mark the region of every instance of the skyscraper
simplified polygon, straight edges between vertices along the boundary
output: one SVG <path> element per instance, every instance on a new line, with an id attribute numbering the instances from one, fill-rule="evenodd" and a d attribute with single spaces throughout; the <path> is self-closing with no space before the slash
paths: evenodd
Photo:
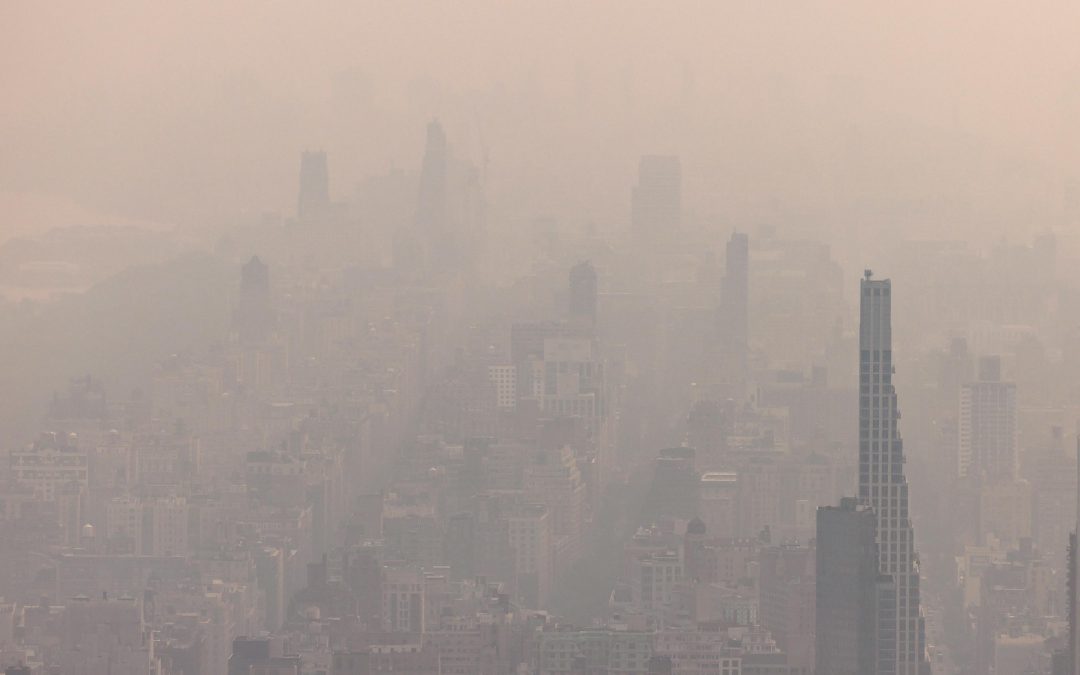
<path id="1" fill-rule="evenodd" d="M 734 232 L 726 245 L 726 266 L 721 295 L 722 333 L 729 356 L 745 362 L 748 339 L 749 273 L 749 242 L 747 233 Z"/>
<path id="2" fill-rule="evenodd" d="M 1000 381 L 1000 359 L 996 357 L 984 357 L 979 360 L 978 381 L 964 384 L 960 392 L 958 471 L 960 477 L 972 476 L 991 483 L 1015 480 L 1017 469 L 1017 412 L 1015 383 Z"/>
<path id="3" fill-rule="evenodd" d="M 875 280 L 867 269 L 860 290 L 859 477 L 859 502 L 873 509 L 877 519 L 877 541 L 879 549 L 879 572 L 891 578 L 895 593 L 895 622 L 882 622 L 879 611 L 879 639 L 887 644 L 879 652 L 887 655 L 889 642 L 894 648 L 891 658 L 878 660 L 878 674 L 915 675 L 926 672 L 924 626 L 920 611 L 919 588 L 919 566 L 914 544 L 913 528 L 909 518 L 908 486 L 903 470 L 905 458 L 898 428 L 899 410 L 892 380 L 891 303 L 891 281 Z"/>
<path id="4" fill-rule="evenodd" d="M 410 267 L 437 275 L 470 272 L 483 256 L 485 204 L 483 173 L 470 162 L 454 155 L 442 125 L 437 118 L 428 124 L 420 174 L 415 217 L 411 228 L 406 226 L 397 235 L 395 261 L 400 267 Z"/>
<path id="5" fill-rule="evenodd" d="M 240 292 L 233 319 L 234 327 L 241 342 L 246 343 L 260 342 L 267 337 L 276 322 L 270 300 L 269 268 L 257 256 L 253 256 L 242 268 L 241 277 Z"/>
<path id="6" fill-rule="evenodd" d="M 574 266 L 571 270 L 569 276 L 569 313 L 571 320 L 583 321 L 590 326 L 595 325 L 597 314 L 597 275 L 595 269 L 589 261 L 584 261 Z"/>
<path id="7" fill-rule="evenodd" d="M 815 602 L 815 672 L 832 675 L 874 675 L 877 647 L 876 593 L 878 576 L 878 550 L 876 542 L 876 519 L 872 511 L 852 498 L 844 498 L 839 507 L 820 507 L 817 512 L 817 522 Z"/>
<path id="8" fill-rule="evenodd" d="M 815 665 L 815 557 L 814 546 L 786 545 L 767 547 L 761 550 L 759 562 L 759 622 L 772 633 L 778 645 L 788 656 L 788 666 L 801 672 L 813 672 Z M 876 577 L 876 567 L 872 567 L 872 571 Z"/>
<path id="9" fill-rule="evenodd" d="M 637 185 L 633 188 L 631 221 L 634 230 L 652 236 L 661 236 L 681 226 L 682 209 L 681 192 L 681 164 L 678 156 L 655 155 L 647 155 L 640 158 Z"/>
<path id="10" fill-rule="evenodd" d="M 433 120 L 428 124 L 425 148 L 421 169 L 416 220 L 416 226 L 423 235 L 430 237 L 441 233 L 446 224 L 447 178 L 448 164 L 448 148 L 446 135 L 439 120 Z"/>
<path id="11" fill-rule="evenodd" d="M 328 169 L 326 152 L 320 151 L 304 151 L 301 157 L 297 214 L 298 220 L 305 222 L 322 217 L 327 213 L 330 205 L 328 183 Z"/>

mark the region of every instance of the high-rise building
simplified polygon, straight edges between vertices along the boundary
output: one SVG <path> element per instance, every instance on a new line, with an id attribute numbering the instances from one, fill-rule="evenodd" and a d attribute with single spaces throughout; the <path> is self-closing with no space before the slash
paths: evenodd
<path id="1" fill-rule="evenodd" d="M 467 161 L 454 155 L 441 123 L 436 119 L 428 123 L 425 147 L 421 168 L 415 216 L 412 226 L 401 228 L 395 238 L 395 265 L 438 275 L 468 272 L 479 259 L 483 247 L 486 204 L 482 171 Z"/>
<path id="2" fill-rule="evenodd" d="M 322 151 L 306 151 L 302 153 L 299 180 L 299 190 L 297 212 L 298 219 L 302 222 L 307 222 L 322 217 L 327 213 L 330 204 L 329 193 L 327 155 Z"/>
<path id="3" fill-rule="evenodd" d="M 510 545 L 513 551 L 515 573 L 517 578 L 519 599 L 531 607 L 545 608 L 547 604 L 553 578 L 553 527 L 548 509 L 542 504 L 520 504 L 506 516 Z"/>
<path id="4" fill-rule="evenodd" d="M 488 379 L 494 384 L 496 392 L 496 404 L 499 409 L 515 409 L 517 400 L 517 368 L 511 364 L 488 365 Z"/>
<path id="5" fill-rule="evenodd" d="M 960 392 L 960 409 L 958 443 L 958 473 L 960 477 L 972 476 L 985 482 L 996 483 L 1015 480 L 1017 472 L 1017 421 L 1016 388 L 1014 383 L 1000 381 L 1000 359 L 996 357 L 982 357 L 979 362 L 977 381 L 964 384 Z"/>
<path id="6" fill-rule="evenodd" d="M 726 266 L 721 288 L 719 307 L 714 319 L 716 343 L 713 353 L 715 360 L 716 376 L 725 396 L 738 399 L 744 396 L 748 377 L 749 293 L 749 242 L 747 234 L 734 232 L 726 246 Z"/>
<path id="7" fill-rule="evenodd" d="M 382 600 L 382 615 L 383 629 L 389 632 L 397 632 L 421 634 L 425 631 L 424 584 L 424 573 L 413 565 L 386 566 L 383 571 Z"/>
<path id="8" fill-rule="evenodd" d="M 578 558 L 581 553 L 585 514 L 585 486 L 574 454 L 567 445 L 557 448 L 533 451 L 524 470 L 523 484 L 525 497 L 531 502 L 545 505 L 548 510 L 555 547 L 555 564 L 559 570 L 565 569 Z"/>
<path id="9" fill-rule="evenodd" d="M 597 315 L 597 275 L 595 269 L 589 261 L 585 261 L 578 264 L 571 269 L 569 277 L 569 313 L 571 321 L 582 321 L 591 326 L 595 326 Z"/>
<path id="10" fill-rule="evenodd" d="M 653 518 L 674 517 L 690 520 L 698 513 L 698 493 L 701 477 L 695 468 L 695 450 L 687 447 L 677 447 L 661 450 L 653 463 L 653 475 L 645 509 L 648 516 Z"/>
<path id="11" fill-rule="evenodd" d="M 268 336 L 275 322 L 274 312 L 270 300 L 269 267 L 254 255 L 241 269 L 241 280 L 239 298 L 234 312 L 233 321 L 235 330 L 240 341 L 246 344 L 260 342 Z"/>
<path id="12" fill-rule="evenodd" d="M 719 538 L 731 538 L 736 536 L 738 526 L 739 488 L 737 472 L 725 471 L 727 472 L 706 472 L 701 476 L 698 492 L 698 502 L 697 509 L 700 517 L 707 527 L 709 532 Z"/>
<path id="13" fill-rule="evenodd" d="M 895 590 L 895 618 L 879 626 L 879 639 L 885 643 L 880 652 L 888 657 L 879 659 L 877 672 L 901 675 L 918 675 L 925 664 L 925 637 L 919 597 L 919 564 L 914 544 L 914 531 L 909 517 L 908 486 L 903 470 L 905 459 L 898 423 L 900 417 L 896 393 L 892 380 L 893 371 L 891 329 L 891 280 L 875 280 L 868 269 L 860 285 L 859 501 L 873 509 L 877 519 L 877 540 L 879 547 L 879 572 L 890 577 Z"/>
<path id="14" fill-rule="evenodd" d="M 815 672 L 833 675 L 871 675 L 875 673 L 876 649 L 876 616 L 875 598 L 878 576 L 878 548 L 876 542 L 877 523 L 873 511 L 853 498 L 844 498 L 839 507 L 820 507 L 817 512 L 815 604 Z"/>
<path id="15" fill-rule="evenodd" d="M 428 124 L 424 156 L 422 162 L 416 217 L 416 226 L 421 233 L 429 237 L 445 228 L 447 192 L 448 148 L 447 138 L 439 120 L 433 120 Z"/>
<path id="16" fill-rule="evenodd" d="M 654 236 L 662 235 L 680 227 L 682 218 L 681 179 L 681 164 L 678 156 L 647 155 L 641 157 L 638 172 L 638 181 L 632 192 L 632 208 L 631 220 L 634 231 Z"/>

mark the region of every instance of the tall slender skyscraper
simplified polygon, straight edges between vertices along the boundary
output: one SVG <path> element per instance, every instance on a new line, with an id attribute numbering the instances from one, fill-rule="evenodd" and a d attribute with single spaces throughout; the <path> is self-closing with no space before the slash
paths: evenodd
<path id="1" fill-rule="evenodd" d="M 878 639 L 886 643 L 884 649 L 879 649 L 878 674 L 916 675 L 930 671 L 925 656 L 924 622 L 920 610 L 918 557 L 915 551 L 913 529 L 909 516 L 908 486 L 903 470 L 905 458 L 898 428 L 899 412 L 896 393 L 892 381 L 891 304 L 891 281 L 875 280 L 868 269 L 861 283 L 860 331 L 859 438 L 859 501 L 873 509 L 877 519 L 877 539 L 879 550 L 879 572 L 890 577 L 895 591 L 895 622 L 879 615 Z M 896 647 L 889 656 L 889 643 Z"/>
<path id="2" fill-rule="evenodd" d="M 728 351 L 735 356 L 745 361 L 748 341 L 749 277 L 749 242 L 747 233 L 734 232 L 726 245 L 726 265 L 721 294 L 723 333 Z"/>

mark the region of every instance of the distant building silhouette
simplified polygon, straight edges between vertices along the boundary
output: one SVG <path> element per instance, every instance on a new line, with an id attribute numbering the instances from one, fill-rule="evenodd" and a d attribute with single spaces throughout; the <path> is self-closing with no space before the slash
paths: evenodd
<path id="1" fill-rule="evenodd" d="M 745 348 L 748 338 L 749 274 L 749 239 L 746 233 L 734 232 L 726 245 L 726 265 L 722 291 L 722 303 L 730 337 L 734 346 Z"/>
<path id="2" fill-rule="evenodd" d="M 748 357 L 749 324 L 748 320 L 749 306 L 749 239 L 747 234 L 734 232 L 728 242 L 726 248 L 726 266 L 721 293 L 720 324 L 720 335 L 722 346 L 723 360 L 728 363 L 731 370 L 729 377 L 740 383 L 745 380 Z"/>
<path id="3" fill-rule="evenodd" d="M 299 190 L 297 212 L 298 221 L 309 222 L 323 217 L 328 211 L 330 206 L 328 168 L 326 152 L 321 151 L 306 151 L 302 153 L 299 178 Z"/>
<path id="4" fill-rule="evenodd" d="M 978 381 L 963 384 L 960 393 L 958 472 L 960 477 L 974 476 L 992 483 L 1015 480 L 1017 473 L 1018 458 L 1017 449 L 1017 417 L 1016 388 L 1014 383 L 1000 381 L 1000 357 L 984 357 L 979 360 Z"/>
<path id="5" fill-rule="evenodd" d="M 632 192 L 632 209 L 631 220 L 633 229 L 638 232 L 653 236 L 659 236 L 681 227 L 682 219 L 682 185 L 681 164 L 678 156 L 655 155 L 646 155 L 641 158 L 638 171 L 638 181 Z"/>
<path id="6" fill-rule="evenodd" d="M 411 225 L 402 227 L 395 233 L 394 262 L 398 269 L 414 276 L 468 271 L 472 268 L 483 247 L 483 223 L 486 204 L 483 192 L 483 181 L 480 171 L 470 163 L 454 157 L 441 124 L 437 119 L 428 124 L 424 154 L 421 167 L 415 215 Z"/>
<path id="7" fill-rule="evenodd" d="M 420 175 L 419 191 L 415 224 L 419 231 L 430 236 L 443 230 L 446 226 L 448 151 L 447 138 L 439 120 L 433 120 L 428 124 L 425 148 Z"/>
<path id="8" fill-rule="evenodd" d="M 241 295 L 247 300 L 265 300 L 269 295 L 269 267 L 260 260 L 258 256 L 254 256 L 241 268 Z"/>
<path id="9" fill-rule="evenodd" d="M 585 261 L 578 264 L 571 269 L 569 277 L 569 313 L 571 320 L 582 321 L 591 326 L 595 325 L 597 316 L 597 275 L 595 269 L 589 261 Z"/>
<path id="10" fill-rule="evenodd" d="M 241 343 L 257 343 L 266 339 L 274 328 L 275 318 L 270 302 L 269 268 L 257 256 L 253 256 L 241 269 L 240 293 L 233 317 L 234 328 Z"/>

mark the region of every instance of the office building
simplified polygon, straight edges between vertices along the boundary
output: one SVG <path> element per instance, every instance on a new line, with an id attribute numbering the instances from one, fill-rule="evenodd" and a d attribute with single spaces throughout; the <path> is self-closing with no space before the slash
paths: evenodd
<path id="1" fill-rule="evenodd" d="M 817 533 L 815 587 L 815 672 L 833 675 L 871 675 L 875 673 L 876 649 L 875 595 L 878 576 L 878 551 L 876 541 L 877 523 L 873 511 L 853 498 L 844 498 L 839 507 L 820 507 L 817 512 Z"/>
<path id="2" fill-rule="evenodd" d="M 738 358 L 740 362 L 745 361 L 748 341 L 749 326 L 748 322 L 749 300 L 749 241 L 747 233 L 734 232 L 726 245 L 726 265 L 721 294 L 721 332 L 726 352 L 730 356 Z"/>
<path id="3" fill-rule="evenodd" d="M 779 648 L 788 655 L 788 665 L 802 672 L 811 672 L 815 664 L 814 653 L 815 617 L 815 552 L 813 547 L 792 544 L 765 548 L 761 550 L 759 565 L 759 618 L 761 625 L 771 632 Z"/>
<path id="4" fill-rule="evenodd" d="M 425 631 L 425 577 L 421 570 L 413 566 L 404 566 L 384 567 L 382 587 L 382 614 L 383 630 L 390 632 L 421 634 Z"/>
<path id="5" fill-rule="evenodd" d="M 298 220 L 305 223 L 324 217 L 328 211 L 330 205 L 328 181 L 328 168 L 326 152 L 320 151 L 304 151 L 301 157 L 297 214 Z"/>
<path id="6" fill-rule="evenodd" d="M 52 432 L 40 433 L 38 440 L 22 450 L 13 450 L 10 455 L 10 463 L 11 473 L 17 482 L 32 487 L 37 498 L 47 501 L 52 501 L 61 486 L 72 483 L 85 487 L 87 483 L 88 461 L 86 453 L 79 448 L 78 439 L 74 434 L 65 437 Z"/>
<path id="7" fill-rule="evenodd" d="M 433 120 L 428 124 L 425 148 L 422 163 L 416 217 L 417 228 L 423 233 L 429 234 L 441 230 L 445 225 L 447 196 L 446 192 L 448 153 L 447 138 L 439 120 Z"/>
<path id="8" fill-rule="evenodd" d="M 1000 381 L 1000 359 L 996 357 L 983 357 L 979 362 L 977 381 L 964 384 L 961 388 L 958 443 L 958 474 L 962 478 L 971 476 L 987 483 L 1007 482 L 1016 479 L 1018 458 L 1017 451 L 1017 417 L 1016 388 L 1014 383 Z"/>
<path id="9" fill-rule="evenodd" d="M 558 448 L 532 451 L 524 470 L 523 485 L 525 498 L 531 503 L 542 504 L 548 509 L 555 546 L 555 563 L 558 569 L 565 569 L 580 556 L 583 543 L 585 519 L 585 487 L 576 458 L 569 447 L 563 446 Z"/>
<path id="10" fill-rule="evenodd" d="M 518 597 L 527 607 L 546 608 L 553 580 L 554 562 L 553 527 L 548 509 L 540 504 L 524 504 L 516 507 L 506 518 L 510 546 L 513 552 L 515 574 L 518 582 Z"/>
<path id="11" fill-rule="evenodd" d="M 632 192 L 632 226 L 635 231 L 656 237 L 680 228 L 682 217 L 682 204 L 681 193 L 682 181 L 680 160 L 678 156 L 646 155 L 639 160 L 638 181 Z"/>
<path id="12" fill-rule="evenodd" d="M 597 317 L 597 305 L 598 291 L 596 270 L 588 260 L 574 266 L 571 270 L 569 276 L 569 315 L 571 321 L 579 321 L 590 327 L 595 326 Z"/>

